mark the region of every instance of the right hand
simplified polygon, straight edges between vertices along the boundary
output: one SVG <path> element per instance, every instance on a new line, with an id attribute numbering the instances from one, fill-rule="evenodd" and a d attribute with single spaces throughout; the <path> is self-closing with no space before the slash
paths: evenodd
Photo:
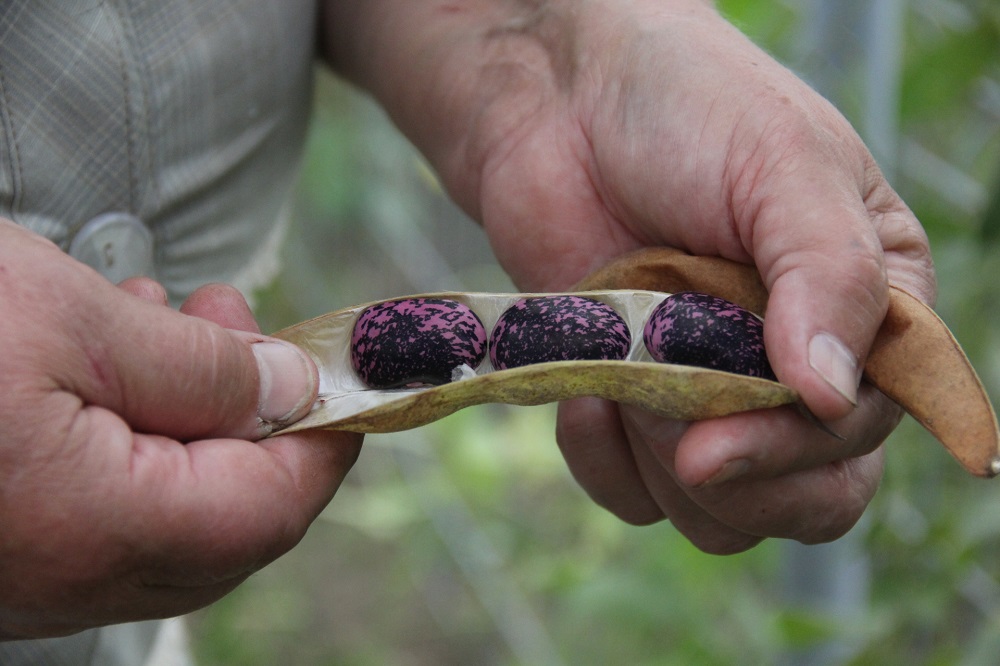
<path id="1" fill-rule="evenodd" d="M 297 433 L 259 441 L 279 425 L 302 417 L 315 399 L 318 381 L 314 363 L 295 346 L 261 335 L 247 307 L 234 290 L 214 288 L 197 292 L 178 313 L 158 303 L 156 283 L 140 282 L 120 290 L 43 239 L 7 221 L 0 221 L 0 373 L 5 385 L 0 397 L 0 640 L 63 635 L 94 626 L 183 614 L 219 599 L 255 571 L 293 547 L 333 495 L 359 453 L 361 436 L 336 432 Z"/>
<path id="2" fill-rule="evenodd" d="M 779 380 L 797 391 L 810 412 L 845 438 L 841 442 L 824 434 L 791 408 L 745 413 L 687 424 L 655 417 L 638 409 L 587 399 L 561 405 L 556 436 L 572 474 L 595 501 L 623 519 L 641 524 L 667 519 L 698 548 L 713 553 L 740 552 L 771 536 L 813 543 L 839 538 L 856 523 L 877 489 L 883 466 L 880 445 L 899 421 L 901 409 L 871 387 L 860 384 L 861 370 L 888 307 L 890 285 L 933 304 L 935 281 L 927 239 L 916 218 L 883 177 L 857 133 L 835 108 L 724 20 L 707 0 L 661 0 L 523 3 L 468 2 L 458 11 L 444 11 L 434 2 L 341 0 L 326 2 L 330 61 L 375 95 L 437 170 L 446 189 L 484 227 L 499 261 L 523 292 L 561 292 L 619 255 L 643 247 L 670 247 L 698 256 L 722 257 L 755 267 L 769 293 L 764 334 L 770 362 Z"/>

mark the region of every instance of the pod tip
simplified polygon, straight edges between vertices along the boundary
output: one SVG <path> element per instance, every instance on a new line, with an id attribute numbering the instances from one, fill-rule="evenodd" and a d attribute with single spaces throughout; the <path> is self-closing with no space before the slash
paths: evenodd
<path id="1" fill-rule="evenodd" d="M 1000 474 L 1000 454 L 991 460 L 988 471 L 988 477 L 994 477 Z"/>

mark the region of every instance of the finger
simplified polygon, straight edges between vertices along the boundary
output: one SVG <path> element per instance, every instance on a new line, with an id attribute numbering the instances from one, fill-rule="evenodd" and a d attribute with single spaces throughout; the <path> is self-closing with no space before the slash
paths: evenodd
<path id="1" fill-rule="evenodd" d="M 220 436 L 257 439 L 307 413 L 317 393 L 318 373 L 311 359 L 294 345 L 252 332 L 229 330 L 203 318 L 185 315 L 126 294 L 96 279 L 91 289 L 108 292 L 93 299 L 97 306 L 64 313 L 73 336 L 59 344 L 67 348 L 67 363 L 46 359 L 58 385 L 89 404 L 103 406 L 123 416 L 137 431 L 158 433 L 183 440 Z M 223 309 L 221 318 L 235 317 L 235 323 L 249 329 L 251 316 Z"/>
<path id="2" fill-rule="evenodd" d="M 255 333 L 260 333 L 260 329 L 252 312 L 242 293 L 234 287 L 224 284 L 209 284 L 199 288 L 189 296 L 180 309 L 182 313 L 208 320 L 230 329 L 239 330 Z"/>
<path id="3" fill-rule="evenodd" d="M 902 289 L 931 306 L 936 302 L 937 290 L 933 261 L 925 232 L 915 216 L 886 181 L 878 174 L 874 185 L 865 198 L 865 205 L 871 219 L 873 227 L 885 250 L 884 258 L 889 285 Z"/>
<path id="4" fill-rule="evenodd" d="M 260 329 L 242 293 L 230 285 L 220 284 L 208 284 L 196 290 L 184 303 L 180 309 L 182 313 L 210 321 L 229 329 L 256 333 L 260 333 Z M 128 279 L 119 284 L 120 288 L 147 301 L 162 305 L 168 305 L 167 293 L 160 284 L 149 278 L 137 277 Z"/>
<path id="5" fill-rule="evenodd" d="M 2 293 L 6 311 L 5 335 L 20 342 L 4 357 L 5 366 L 23 380 L 16 391 L 9 391 L 6 408 L 21 415 L 22 430 L 44 431 L 47 411 L 37 406 L 47 404 L 72 412 L 84 405 L 102 406 L 120 414 L 140 431 L 155 432 L 185 440 L 217 436 L 261 438 L 277 426 L 307 413 L 315 397 L 319 377 L 309 356 L 290 344 L 246 332 L 228 331 L 208 321 L 184 315 L 115 287 L 94 271 L 70 259 L 55 246 L 16 226 L 2 225 L 5 268 L 13 278 Z M 37 274 L 41 265 L 45 269 L 38 279 L 26 279 Z"/>
<path id="6" fill-rule="evenodd" d="M 645 488 L 619 417 L 617 405 L 609 401 L 593 398 L 580 398 L 560 403 L 558 410 L 556 440 L 574 478 L 596 503 L 628 523 L 639 525 L 649 524 L 664 519 L 664 513 Z"/>
<path id="7" fill-rule="evenodd" d="M 832 541 L 846 534 L 858 521 L 877 490 L 883 469 L 883 450 L 878 449 L 864 456 L 839 461 L 774 479 L 738 481 L 689 490 L 691 498 L 717 520 L 728 525 L 738 525 L 741 530 L 764 537 L 793 539 L 808 544 Z"/>
<path id="8" fill-rule="evenodd" d="M 145 566 L 141 569 L 144 585 L 205 586 L 245 576 L 267 564 L 296 545 L 314 519 L 330 501 L 359 454 L 362 435 L 328 431 L 312 431 L 274 437 L 254 444 L 230 439 L 204 440 L 180 446 L 157 437 L 145 442 L 138 441 L 132 454 L 131 487 L 132 500 L 154 497 L 161 501 L 143 502 L 143 508 L 132 515 L 131 525 L 145 559 L 161 558 L 164 564 L 160 571 Z"/>
<path id="9" fill-rule="evenodd" d="M 227 328 L 256 333 L 261 332 L 252 312 L 241 292 L 228 284 L 212 283 L 200 287 L 191 294 L 179 308 L 182 313 L 208 320 Z M 118 284 L 119 288 L 146 301 L 166 306 L 169 302 L 166 291 L 161 284 L 150 278 L 140 276 L 127 279 Z"/>
<path id="10" fill-rule="evenodd" d="M 664 437 L 650 442 L 639 436 L 627 422 L 623 428 L 629 436 L 630 446 L 645 487 L 675 528 L 695 546 L 706 553 L 721 555 L 733 554 L 750 549 L 763 539 L 759 536 L 747 533 L 738 525 L 726 524 L 701 507 L 678 483 L 673 473 L 670 450 L 675 439 L 679 423 L 662 420 Z M 651 448 L 650 443 L 658 445 L 658 451 Z"/>
<path id="11" fill-rule="evenodd" d="M 39 520 L 61 519 L 61 528 L 42 533 L 53 545 L 72 544 L 75 556 L 60 566 L 43 568 L 48 580 L 33 580 L 27 589 L 55 590 L 58 604 L 40 594 L 22 596 L 28 600 L 37 599 L 41 625 L 88 623 L 95 625 L 185 613 L 214 601 L 255 571 L 293 547 L 338 488 L 359 453 L 361 435 L 318 431 L 276 437 L 257 443 L 219 438 L 183 444 L 157 435 L 134 435 L 118 416 L 103 408 L 89 407 L 81 411 L 68 430 L 67 456 L 72 457 L 77 476 L 64 475 L 63 485 L 81 485 L 76 491 L 106 498 L 100 505 L 82 503 L 74 507 L 75 520 L 70 523 L 39 508 Z M 52 608 L 70 608 L 65 619 L 52 612 Z M 31 607 L 21 610 L 21 616 L 31 618 Z M 99 440 L 103 446 L 86 445 Z"/>
<path id="12" fill-rule="evenodd" d="M 788 127 L 765 141 L 780 144 L 758 149 L 758 154 L 787 156 L 789 152 L 813 155 L 809 160 L 782 157 L 784 164 L 756 164 L 746 167 L 758 175 L 757 194 L 741 233 L 770 292 L 764 335 L 775 372 L 782 381 L 798 390 L 807 406 L 822 420 L 840 419 L 855 407 L 863 363 L 888 306 L 887 255 L 893 255 L 893 270 L 898 273 L 930 275 L 921 257 L 926 257 L 926 240 L 909 211 L 891 192 L 860 141 L 832 145 L 811 127 L 797 128 L 790 122 Z"/>
<path id="13" fill-rule="evenodd" d="M 582 398 L 560 403 L 557 439 L 573 475 L 595 502 L 629 523 L 640 525 L 653 523 L 667 517 L 678 531 L 706 553 L 729 554 L 744 551 L 761 540 L 724 525 L 695 504 L 678 486 L 670 471 L 670 454 L 659 458 L 634 437 L 630 438 L 614 403 L 593 398 Z M 657 441 L 664 447 L 670 447 L 685 431 L 686 423 L 661 419 L 663 437 Z"/>
<path id="14" fill-rule="evenodd" d="M 692 426 L 678 444 L 670 424 L 662 431 L 664 420 L 633 410 L 622 422 L 633 443 L 637 459 L 648 458 L 646 464 L 640 464 L 646 485 L 681 531 L 698 546 L 710 552 L 726 552 L 726 548 L 737 549 L 755 544 L 754 539 L 770 537 L 790 538 L 809 543 L 831 540 L 843 535 L 860 517 L 877 488 L 882 469 L 882 449 L 856 458 L 841 460 L 777 477 L 757 478 L 740 465 L 721 467 L 707 482 L 695 487 L 681 482 L 674 463 L 680 460 L 679 450 L 690 445 L 687 438 L 704 436 Z M 654 460 L 663 469 L 658 479 L 647 470 L 655 470 Z M 712 440 L 697 440 L 710 448 Z"/>
<path id="15" fill-rule="evenodd" d="M 738 478 L 768 479 L 816 467 L 839 460 L 864 455 L 876 449 L 894 429 L 902 415 L 900 408 L 871 386 L 862 385 L 858 409 L 844 419 L 827 424 L 827 432 L 792 407 L 756 411 L 693 423 L 673 452 L 675 472 L 680 483 L 689 488 L 725 483 Z M 622 407 L 623 418 L 653 442 L 661 419 L 637 408 Z"/>
<path id="16" fill-rule="evenodd" d="M 161 284 L 150 278 L 138 276 L 127 279 L 118 284 L 119 288 L 133 295 L 149 302 L 164 306 L 168 305 L 168 297 L 166 291 Z"/>
<path id="17" fill-rule="evenodd" d="M 832 420 L 846 416 L 857 403 L 863 360 L 888 307 L 888 293 L 881 248 L 872 229 L 863 227 L 859 219 L 863 211 L 840 211 L 842 219 L 824 227 L 817 221 L 811 238 L 798 238 L 804 245 L 797 247 L 787 238 L 794 235 L 787 229 L 771 230 L 768 246 L 756 255 L 759 268 L 770 290 L 768 311 L 765 321 L 765 344 L 771 351 L 770 360 L 779 379 L 798 390 L 807 406 L 822 420 Z M 850 226 L 854 226 L 853 232 L 836 231 Z M 827 207 L 830 216 L 837 215 Z M 792 215 L 805 213 L 790 211 Z"/>

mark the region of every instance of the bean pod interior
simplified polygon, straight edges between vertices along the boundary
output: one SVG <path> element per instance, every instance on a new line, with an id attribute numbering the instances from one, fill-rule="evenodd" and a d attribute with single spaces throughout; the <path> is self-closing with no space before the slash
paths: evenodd
<path id="1" fill-rule="evenodd" d="M 520 297 L 475 295 L 401 298 L 364 307 L 353 326 L 350 347 L 351 366 L 365 387 L 377 389 L 437 385 L 472 375 L 546 362 L 596 360 L 651 360 L 710 368 L 758 377 L 774 378 L 764 352 L 762 323 L 754 314 L 727 300 L 692 292 L 656 296 L 638 293 L 539 295 Z M 486 339 L 484 320 L 490 322 L 488 363 L 484 366 Z M 632 329 L 643 331 L 642 345 L 633 343 Z"/>
<path id="2" fill-rule="evenodd" d="M 654 291 L 612 290 L 556 294 L 437 293 L 381 301 L 329 313 L 278 332 L 277 336 L 296 344 L 312 356 L 319 371 L 319 397 L 310 414 L 282 431 L 328 428 L 365 432 L 394 432 L 424 425 L 465 407 L 491 402 L 519 405 L 536 405 L 589 395 L 636 406 L 673 419 L 696 420 L 788 404 L 798 399 L 793 389 L 761 378 L 655 361 L 643 341 L 643 332 L 654 310 L 670 296 Z"/>

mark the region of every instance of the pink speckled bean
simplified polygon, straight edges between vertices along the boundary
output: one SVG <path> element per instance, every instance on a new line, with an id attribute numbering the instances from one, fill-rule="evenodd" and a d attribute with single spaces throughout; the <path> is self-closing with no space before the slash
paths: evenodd
<path id="1" fill-rule="evenodd" d="M 467 306 L 454 300 L 435 298 L 413 298 L 380 303 L 367 308 L 356 321 L 351 340 L 351 362 L 356 372 L 365 384 L 373 388 L 394 388 L 406 386 L 437 385 L 451 381 L 453 370 L 464 364 L 476 369 L 485 357 L 486 331 L 479 317 Z"/>
<path id="2" fill-rule="evenodd" d="M 727 300 L 697 292 L 680 292 L 667 297 L 651 314 L 644 329 L 644 343 L 651 356 L 660 362 L 697 366 L 770 379 L 776 378 L 766 356 L 763 338 L 763 324 L 754 314 Z"/>
<path id="3" fill-rule="evenodd" d="M 491 362 L 496 369 L 506 369 L 544 362 L 568 360 L 622 360 L 627 357 L 631 343 L 631 335 L 623 318 L 610 306 L 594 299 L 568 295 L 522 298 L 503 313 L 492 331 L 490 346 Z"/>

